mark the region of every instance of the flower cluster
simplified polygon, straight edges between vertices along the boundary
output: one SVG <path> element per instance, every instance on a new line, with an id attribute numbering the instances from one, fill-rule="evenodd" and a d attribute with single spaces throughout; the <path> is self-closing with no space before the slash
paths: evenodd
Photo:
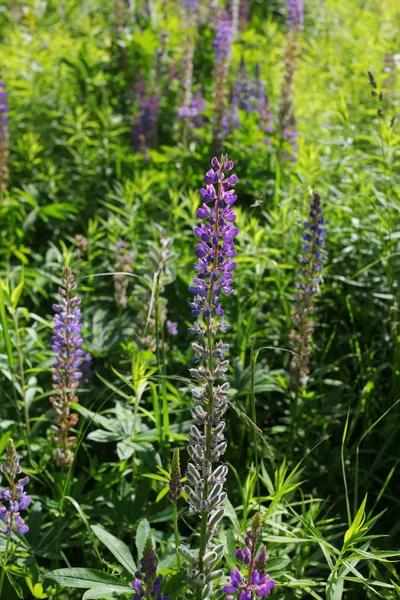
<path id="1" fill-rule="evenodd" d="M 0 527 L 0 533 L 4 533 L 8 537 L 14 529 L 18 533 L 24 534 L 29 531 L 29 527 L 25 523 L 20 515 L 20 511 L 27 509 L 30 505 L 31 499 L 23 489 L 29 482 L 29 477 L 25 476 L 17 481 L 17 477 L 21 472 L 19 461 L 13 441 L 10 439 L 7 444 L 6 451 L 5 463 L 0 467 L 0 471 L 5 475 L 9 482 L 9 486 L 0 489 L 0 520 L 4 521 L 6 528 L 5 530 Z M 4 504 L 3 502 L 8 503 L 8 509 Z"/>
<path id="2" fill-rule="evenodd" d="M 122 309 L 126 309 L 128 304 L 127 292 L 128 282 L 128 278 L 123 273 L 132 273 L 133 271 L 132 267 L 133 257 L 133 253 L 127 250 L 127 244 L 121 239 L 119 239 L 117 245 L 117 255 L 115 263 L 115 268 L 117 272 L 114 276 L 115 293 L 114 296 L 118 306 Z"/>
<path id="3" fill-rule="evenodd" d="M 315 306 L 315 297 L 320 291 L 322 265 L 325 257 L 325 242 L 326 230 L 324 229 L 325 221 L 323 217 L 320 196 L 311 192 L 311 200 L 308 220 L 304 224 L 305 230 L 302 236 L 302 252 L 299 256 L 300 267 L 298 273 L 298 280 L 296 284 L 296 292 L 294 298 L 293 321 L 293 328 L 290 334 L 291 347 L 295 354 L 291 361 L 291 386 L 296 389 L 301 389 L 307 384 L 309 373 L 309 358 L 312 352 L 311 341 L 315 326 L 312 316 Z"/>
<path id="4" fill-rule="evenodd" d="M 7 166 L 8 154 L 8 102 L 5 82 L 3 81 L 0 72 L 0 192 L 7 188 L 7 180 L 8 170 Z"/>
<path id="5" fill-rule="evenodd" d="M 291 152 L 284 151 L 283 158 L 290 158 L 292 162 L 296 162 L 296 156 L 298 148 L 297 137 L 298 139 L 298 132 L 293 100 L 293 94 L 294 80 L 300 53 L 300 34 L 302 30 L 304 17 L 303 0 L 288 0 L 287 27 L 287 36 L 286 43 L 284 76 L 281 91 L 281 98 L 279 110 L 279 126 L 281 135 L 283 141 L 289 144 L 291 148 Z"/>
<path id="6" fill-rule="evenodd" d="M 268 597 L 275 584 L 274 580 L 270 579 L 266 572 L 266 548 L 263 546 L 258 550 L 257 546 L 261 531 L 262 518 L 260 513 L 256 513 L 251 523 L 251 525 L 244 538 L 244 547 L 238 548 L 235 552 L 235 556 L 237 560 L 248 567 L 246 579 L 242 574 L 237 567 L 230 573 L 230 581 L 228 585 L 224 586 L 224 593 L 237 595 L 238 600 L 251 600 L 255 597 Z M 227 600 L 232 600 L 228 595 Z"/>
<path id="7" fill-rule="evenodd" d="M 166 327 L 169 334 L 174 337 L 178 335 L 178 323 L 174 321 L 167 320 L 166 323 Z"/>
<path id="8" fill-rule="evenodd" d="M 146 89 L 146 82 L 140 71 L 133 89 L 133 96 L 135 99 L 137 107 L 137 113 L 133 121 L 132 128 L 132 144 L 135 151 L 142 152 L 147 156 L 147 152 L 149 148 L 153 147 L 157 136 L 160 106 L 160 96 L 156 93 L 149 94 Z"/>
<path id="9" fill-rule="evenodd" d="M 152 543 L 151 538 L 148 538 L 145 544 L 142 557 L 140 561 L 141 565 L 141 569 L 135 572 L 135 578 L 132 582 L 132 586 L 135 592 L 132 600 L 139 600 L 150 597 L 156 600 L 169 600 L 169 597 L 162 594 L 160 590 L 161 589 L 162 575 L 157 575 L 157 569 L 155 553 Z"/>
<path id="10" fill-rule="evenodd" d="M 52 349 L 56 354 L 56 360 L 53 366 L 53 383 L 54 395 L 50 397 L 50 401 L 56 412 L 55 423 L 52 427 L 55 445 L 54 458 L 57 465 L 66 468 L 72 463 L 73 455 L 71 449 L 75 442 L 75 436 L 69 436 L 70 429 L 74 427 L 78 420 L 78 415 L 71 412 L 71 402 L 78 402 L 76 391 L 82 377 L 81 367 L 83 360 L 87 360 L 87 356 L 82 348 L 83 342 L 81 334 L 81 312 L 78 306 L 81 301 L 80 297 L 73 294 L 77 286 L 70 268 L 65 266 L 62 273 L 62 282 L 65 287 L 59 287 L 60 304 L 54 304 L 52 308 L 55 312 L 54 321 L 54 332 Z"/>
<path id="11" fill-rule="evenodd" d="M 288 30 L 297 32 L 301 31 L 303 27 L 304 17 L 304 11 L 303 0 L 287 0 L 287 22 Z"/>
<path id="12" fill-rule="evenodd" d="M 226 410 L 229 396 L 229 382 L 217 383 L 227 372 L 229 361 L 224 358 L 230 347 L 221 340 L 214 342 L 217 331 L 227 332 L 228 326 L 224 320 L 224 311 L 222 307 L 221 293 L 232 294 L 232 272 L 236 266 L 234 240 L 239 231 L 234 224 L 236 217 L 231 205 L 238 199 L 232 186 L 238 181 L 236 175 L 225 176 L 225 171 L 233 170 L 233 162 L 222 156 L 221 161 L 213 157 L 212 168 L 205 175 L 206 186 L 200 192 L 204 202 L 197 212 L 197 216 L 205 221 L 194 230 L 200 240 L 196 250 L 197 262 L 194 266 L 196 276 L 188 290 L 195 295 L 190 307 L 196 320 L 189 332 L 197 336 L 198 341 L 191 343 L 195 353 L 194 364 L 190 372 L 197 385 L 192 389 L 195 405 L 191 411 L 194 422 L 189 433 L 188 453 L 190 458 L 186 471 L 187 483 L 185 487 L 191 512 L 201 514 L 202 522 L 199 554 L 196 558 L 189 550 L 181 546 L 180 551 L 190 566 L 190 579 L 192 587 L 201 591 L 203 599 L 210 596 L 213 581 L 222 575 L 216 567 L 223 554 L 223 546 L 213 547 L 212 538 L 224 514 L 223 504 L 227 494 L 223 488 L 228 468 L 223 464 L 218 464 L 227 447 L 223 432 L 225 427 L 223 417 Z"/>
<path id="13" fill-rule="evenodd" d="M 213 123 L 212 125 L 213 131 L 213 143 L 216 154 L 219 154 L 222 148 L 222 144 L 224 132 L 224 118 L 226 111 L 226 103 L 228 92 L 227 83 L 231 56 L 232 36 L 232 24 L 229 14 L 225 11 L 221 11 L 218 16 L 216 26 L 216 35 L 214 43 L 214 70 L 213 74 L 214 86 L 214 90 L 213 94 L 214 100 Z"/>
<path id="14" fill-rule="evenodd" d="M 195 93 L 190 102 L 189 106 L 184 105 L 179 108 L 178 112 L 180 120 L 190 119 L 192 127 L 198 128 L 204 125 L 204 117 L 202 114 L 206 108 L 205 100 L 202 91 L 200 87 L 198 87 Z"/>
<path id="15" fill-rule="evenodd" d="M 173 455 L 169 485 L 168 498 L 172 503 L 176 503 L 182 494 L 183 488 L 182 489 L 181 476 L 180 463 L 179 450 L 175 448 Z"/>

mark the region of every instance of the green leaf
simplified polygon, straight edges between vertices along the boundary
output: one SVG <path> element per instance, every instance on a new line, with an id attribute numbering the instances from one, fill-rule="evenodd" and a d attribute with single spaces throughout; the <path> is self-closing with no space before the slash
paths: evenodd
<path id="1" fill-rule="evenodd" d="M 366 495 L 356 515 L 352 524 L 345 534 L 344 539 L 345 544 L 359 531 L 363 524 L 365 520 L 365 508 L 367 499 L 367 495 Z"/>
<path id="2" fill-rule="evenodd" d="M 14 309 L 16 309 L 17 308 L 20 297 L 24 288 L 24 272 L 22 269 L 21 276 L 21 280 L 20 282 L 15 288 L 11 294 L 11 301 Z"/>
<path id="3" fill-rule="evenodd" d="M 142 474 L 142 477 L 144 477 L 155 480 L 160 481 L 165 483 L 169 483 L 169 480 L 166 478 L 160 475 L 156 474 L 146 473 L 147 474 Z"/>
<path id="4" fill-rule="evenodd" d="M 88 589 L 101 586 L 114 586 L 120 589 L 125 588 L 125 594 L 129 585 L 113 576 L 101 571 L 93 569 L 75 567 L 77 568 L 66 568 L 55 570 L 45 575 L 45 577 L 54 581 L 60 585 L 67 587 Z"/>
<path id="5" fill-rule="evenodd" d="M 156 504 L 157 503 L 167 494 L 169 490 L 169 486 L 166 486 L 161 490 L 157 496 L 156 500 Z"/>
<path id="6" fill-rule="evenodd" d="M 7 570 L 6 569 L 6 574 L 9 581 L 16 593 L 19 599 L 24 597 L 23 591 L 20 585 L 14 576 Z"/>
<path id="7" fill-rule="evenodd" d="M 344 580 L 342 576 L 341 578 L 336 570 L 330 574 L 327 584 L 326 591 L 326 600 L 341 600 L 343 592 L 344 586 Z"/>
<path id="8" fill-rule="evenodd" d="M 151 529 L 149 523 L 147 519 L 143 519 L 139 522 L 136 534 L 136 545 L 138 552 L 139 559 L 142 555 L 143 551 L 147 538 L 151 535 Z"/>
<path id="9" fill-rule="evenodd" d="M 128 593 L 132 594 L 132 589 L 133 589 L 131 585 L 122 586 L 114 585 L 103 585 L 91 588 L 84 593 L 82 600 L 107 600 L 113 598 L 117 595 L 128 594 Z"/>
<path id="10" fill-rule="evenodd" d="M 96 526 L 92 526 L 92 530 L 99 540 L 106 546 L 119 562 L 129 573 L 133 575 L 137 569 L 135 562 L 127 545 L 123 542 L 101 527 Z"/>

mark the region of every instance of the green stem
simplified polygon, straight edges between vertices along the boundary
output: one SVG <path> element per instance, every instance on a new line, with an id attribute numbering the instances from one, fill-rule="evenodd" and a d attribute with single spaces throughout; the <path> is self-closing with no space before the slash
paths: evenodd
<path id="1" fill-rule="evenodd" d="M 26 429 L 27 437 L 29 438 L 31 432 L 29 414 L 29 409 L 26 398 L 25 378 L 22 349 L 21 348 L 21 339 L 19 333 L 18 321 L 17 316 L 15 311 L 13 311 L 13 319 L 15 334 L 19 368 L 20 376 L 21 391 L 24 411 Z M 28 448 L 29 450 L 29 443 Z"/>
<path id="2" fill-rule="evenodd" d="M 178 519 L 177 508 L 177 504 L 175 501 L 173 504 L 174 531 L 175 543 L 176 558 L 177 560 L 177 565 L 178 569 L 180 568 L 181 564 L 181 562 L 178 550 L 179 546 L 179 536 Z"/>
<path id="3" fill-rule="evenodd" d="M 8 553 L 10 541 L 10 535 L 7 539 L 5 551 L 4 560 L 2 569 L 0 577 L 0 599 L 2 596 L 2 592 L 4 581 L 6 569 L 6 565 L 8 560 Z"/>
<path id="4" fill-rule="evenodd" d="M 255 342 L 253 338 L 251 349 L 250 363 L 251 373 L 251 396 L 252 418 L 254 424 L 256 425 L 256 418 L 257 420 L 256 411 L 255 384 L 255 370 L 256 366 L 257 354 L 255 351 Z M 258 447 L 257 436 L 255 430 L 253 432 L 253 439 L 255 458 L 255 464 L 257 476 L 257 492 L 259 511 L 261 506 L 260 497 L 261 497 L 260 490 L 259 467 L 258 451 Z"/>

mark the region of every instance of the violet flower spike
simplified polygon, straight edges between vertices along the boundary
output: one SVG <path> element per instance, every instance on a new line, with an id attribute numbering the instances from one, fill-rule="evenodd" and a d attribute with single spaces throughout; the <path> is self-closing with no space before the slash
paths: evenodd
<path id="1" fill-rule="evenodd" d="M 212 128 L 213 132 L 213 145 L 217 154 L 221 153 L 224 133 L 223 121 L 226 114 L 228 90 L 227 84 L 230 64 L 232 45 L 232 26 L 229 14 L 225 11 L 221 11 L 217 17 L 216 30 L 216 35 L 214 43 L 214 69 L 213 73 L 214 87 L 213 93 L 214 101 L 214 107 Z"/>
<path id="2" fill-rule="evenodd" d="M 315 298 L 320 292 L 320 285 L 322 281 L 321 272 L 326 257 L 325 248 L 325 221 L 323 217 L 320 196 L 311 191 L 311 200 L 309 214 L 309 218 L 304 224 L 305 229 L 302 236 L 302 252 L 298 258 L 300 263 L 296 285 L 296 292 L 294 296 L 293 313 L 293 328 L 289 336 L 292 350 L 296 353 L 292 358 L 290 366 L 290 373 L 291 387 L 296 390 L 304 388 L 307 384 L 309 376 L 309 362 L 312 351 L 311 343 L 316 323 L 312 317 L 315 309 Z"/>
<path id="3" fill-rule="evenodd" d="M 66 468 L 71 464 L 73 457 L 71 449 L 75 443 L 76 437 L 69 435 L 70 429 L 74 427 L 78 420 L 78 415 L 71 412 L 71 402 L 78 402 L 76 391 L 83 376 L 81 368 L 85 355 L 81 333 L 82 326 L 81 321 L 81 312 L 78 306 L 81 301 L 80 296 L 73 296 L 77 286 L 70 268 L 64 266 L 62 274 L 62 282 L 64 287 L 59 287 L 60 303 L 52 305 L 55 312 L 54 321 L 54 331 L 52 349 L 57 355 L 53 366 L 53 383 L 54 395 L 50 397 L 50 401 L 56 412 L 54 425 L 52 427 L 55 446 L 54 459 L 57 465 Z"/>
<path id="4" fill-rule="evenodd" d="M 232 594 L 240 600 L 252 600 L 257 597 L 268 597 L 275 584 L 274 580 L 270 579 L 266 572 L 266 550 L 263 545 L 257 554 L 257 547 L 261 532 L 262 518 L 260 513 L 257 513 L 252 520 L 251 525 L 244 538 L 244 547 L 236 550 L 235 555 L 236 559 L 247 567 L 247 572 L 245 577 L 236 566 L 230 573 L 230 579 L 229 584 L 223 587 L 225 594 Z M 231 600 L 228 595 L 227 600 Z"/>
<path id="5" fill-rule="evenodd" d="M 8 100 L 6 87 L 5 83 L 2 79 L 1 72 L 0 73 L 0 192 L 4 191 L 7 187 L 8 168 L 7 166 L 9 150 L 8 147 Z"/>
<path id="6" fill-rule="evenodd" d="M 0 489 L 0 520 L 4 521 L 5 529 L 2 528 L 2 524 L 0 522 L 0 533 L 10 536 L 13 530 L 17 533 L 23 534 L 28 532 L 29 528 L 21 517 L 20 512 L 27 509 L 31 503 L 31 499 L 24 490 L 25 486 L 29 483 L 29 477 L 27 476 L 17 480 L 17 476 L 22 473 L 15 447 L 12 438 L 7 442 L 5 461 L 0 470 L 9 481 L 9 486 Z"/>
<path id="7" fill-rule="evenodd" d="M 188 454 L 190 458 L 186 473 L 187 483 L 185 487 L 191 513 L 198 513 L 201 517 L 200 549 L 197 556 L 184 546 L 180 546 L 179 551 L 189 568 L 189 575 L 192 588 L 198 598 L 207 598 L 211 596 L 214 581 L 222 576 L 222 571 L 216 568 L 224 553 L 224 545 L 214 546 L 213 537 L 224 514 L 223 505 L 227 495 L 223 488 L 227 472 L 226 464 L 218 464 L 227 447 L 223 433 L 225 426 L 223 417 L 227 407 L 229 395 L 229 382 L 217 383 L 227 373 L 229 361 L 224 358 L 230 347 L 221 340 L 215 341 L 217 331 L 226 332 L 229 327 L 224 320 L 224 311 L 222 307 L 222 295 L 232 293 L 233 272 L 236 267 L 234 241 L 239 229 L 235 225 L 236 216 L 232 208 L 237 198 L 233 187 L 238 181 L 237 175 L 227 175 L 225 171 L 231 171 L 234 165 L 226 156 L 220 160 L 213 158 L 212 167 L 204 177 L 206 187 L 199 190 L 204 203 L 197 211 L 197 215 L 203 222 L 194 229 L 199 241 L 196 250 L 197 261 L 194 265 L 196 275 L 188 290 L 195 296 L 189 305 L 196 320 L 189 331 L 198 338 L 192 345 L 195 355 L 190 373 L 196 385 L 192 390 L 195 405 L 191 411 L 194 422 L 189 432 Z"/>
<path id="8" fill-rule="evenodd" d="M 132 582 L 132 586 L 135 592 L 132 600 L 141 600 L 148 597 L 154 598 L 156 600 L 170 600 L 168 596 L 165 596 L 160 592 L 161 588 L 161 583 L 163 578 L 161 574 L 157 575 L 157 570 L 156 557 L 150 536 L 146 541 L 143 551 L 142 557 L 140 561 L 141 565 L 140 569 L 135 572 L 135 578 Z"/>
<path id="9" fill-rule="evenodd" d="M 304 21 L 304 11 L 303 0 L 287 0 L 287 22 L 288 30 L 291 31 L 299 32 L 302 30 Z"/>

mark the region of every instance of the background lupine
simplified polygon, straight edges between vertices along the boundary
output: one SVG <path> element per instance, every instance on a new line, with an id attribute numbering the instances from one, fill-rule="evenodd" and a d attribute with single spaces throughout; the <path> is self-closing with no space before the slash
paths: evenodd
<path id="1" fill-rule="evenodd" d="M 151 538 L 148 538 L 145 544 L 142 557 L 140 561 L 142 567 L 137 571 L 135 573 L 135 578 L 132 582 L 132 586 L 135 591 L 133 598 L 133 600 L 140 600 L 143 598 L 153 598 L 156 600 L 169 600 L 169 596 L 165 596 L 160 592 L 161 584 L 163 578 L 161 574 L 157 575 L 157 569 L 156 558 Z"/>
<path id="2" fill-rule="evenodd" d="M 199 113 L 198 98 L 195 102 L 193 95 L 193 65 L 199 15 L 199 4 L 197 0 L 183 0 L 182 7 L 182 27 L 184 35 L 181 76 L 181 86 L 182 90 L 181 103 L 178 109 L 178 115 L 181 121 L 190 120 L 192 123 Z"/>
<path id="3" fill-rule="evenodd" d="M 212 126 L 213 132 L 213 140 L 214 152 L 219 155 L 222 149 L 222 145 L 224 134 L 224 117 L 226 117 L 228 88 L 227 84 L 232 48 L 232 28 L 230 16 L 226 11 L 222 11 L 218 14 L 216 26 L 216 35 L 214 43 L 214 70 L 213 74 L 214 86 L 213 95 L 214 105 Z"/>
<path id="4" fill-rule="evenodd" d="M 169 485 L 168 498 L 172 503 L 176 503 L 181 496 L 183 490 L 181 480 L 181 475 L 180 462 L 179 449 L 175 449 L 173 455 L 173 459 L 172 459 L 170 479 Z"/>
<path id="5" fill-rule="evenodd" d="M 0 533 L 10 536 L 12 531 L 23 534 L 29 531 L 29 527 L 25 523 L 20 514 L 20 512 L 27 509 L 30 505 L 31 499 L 23 489 L 29 482 L 28 475 L 18 480 L 17 476 L 22 473 L 15 447 L 12 438 L 7 443 L 5 460 L 4 464 L 0 467 L 0 471 L 4 474 L 8 481 L 9 485 L 0 488 L 0 519 L 5 523 L 5 530 L 0 522 Z"/>
<path id="6" fill-rule="evenodd" d="M 300 389 L 306 386 L 309 375 L 309 359 L 312 352 L 311 342 L 315 326 L 315 322 L 312 317 L 315 306 L 315 298 L 320 289 L 322 264 L 325 258 L 325 221 L 323 217 L 320 196 L 311 192 L 311 200 L 308 220 L 304 224 L 305 231 L 302 236 L 302 252 L 299 256 L 300 265 L 293 307 L 293 328 L 290 334 L 291 348 L 296 353 L 292 358 L 290 367 L 291 377 L 291 385 L 293 389 Z"/>
<path id="7" fill-rule="evenodd" d="M 160 103 L 160 98 L 158 93 L 148 93 L 147 88 L 146 81 L 140 70 L 134 85 L 132 94 L 136 105 L 136 113 L 132 125 L 132 143 L 134 150 L 144 153 L 146 155 L 148 150 L 154 146 L 157 137 Z"/>
<path id="8" fill-rule="evenodd" d="M 224 592 L 228 594 L 233 595 L 240 600 L 252 600 L 257 597 L 268 597 L 275 584 L 274 580 L 270 579 L 266 572 L 266 550 L 264 546 L 258 549 L 259 540 L 261 532 L 262 518 L 260 513 L 256 513 L 251 523 L 251 525 L 244 538 L 244 546 L 239 548 L 235 552 L 235 556 L 238 561 L 247 567 L 247 572 L 245 577 L 237 567 L 230 573 L 230 581 L 228 585 L 224 586 Z M 231 596 L 227 596 L 227 600 L 231 600 Z"/>
<path id="9" fill-rule="evenodd" d="M 5 82 L 3 80 L 0 71 L 0 192 L 5 190 L 7 186 L 8 166 L 7 168 L 8 154 L 8 100 Z"/>
<path id="10" fill-rule="evenodd" d="M 78 420 L 78 415 L 71 412 L 71 402 L 78 402 L 76 391 L 82 377 L 81 367 L 85 353 L 82 348 L 83 342 L 81 334 L 81 312 L 78 306 L 81 301 L 80 296 L 73 296 L 77 286 L 70 268 L 64 267 L 62 275 L 62 282 L 65 288 L 59 287 L 60 303 L 52 305 L 55 312 L 54 321 L 54 332 L 52 349 L 56 354 L 56 360 L 53 366 L 53 383 L 54 395 L 50 397 L 50 401 L 56 412 L 55 423 L 52 427 L 54 442 L 56 447 L 54 451 L 54 459 L 57 465 L 66 468 L 72 463 L 73 453 L 71 449 L 75 443 L 76 437 L 70 435 L 70 431 L 76 424 Z"/>
<path id="11" fill-rule="evenodd" d="M 232 39 L 235 40 L 238 34 L 239 30 L 240 8 L 240 0 L 230 0 L 230 10 L 232 26 Z"/>
<path id="12" fill-rule="evenodd" d="M 287 7 L 287 31 L 285 56 L 284 75 L 281 90 L 281 97 L 279 111 L 279 122 L 280 132 L 283 140 L 289 143 L 293 151 L 289 154 L 285 152 L 284 157 L 290 156 L 293 162 L 295 162 L 298 148 L 297 140 L 298 134 L 293 98 L 294 86 L 294 80 L 300 53 L 300 36 L 303 26 L 304 12 L 302 0 L 288 0 Z"/>
<path id="13" fill-rule="evenodd" d="M 186 471 L 187 483 L 186 490 L 191 512 L 201 514 L 200 547 L 197 559 L 184 545 L 180 549 L 183 557 L 190 565 L 190 581 L 198 599 L 210 597 L 214 580 L 223 574 L 216 567 L 224 552 L 223 546 L 213 547 L 213 539 L 216 529 L 224 514 L 223 504 L 227 494 L 223 488 L 228 468 L 219 462 L 227 447 L 223 432 L 225 425 L 223 418 L 229 398 L 229 383 L 216 383 L 227 373 L 229 362 L 224 358 L 230 347 L 221 340 L 215 341 L 217 331 L 226 332 L 228 327 L 224 320 L 221 293 L 232 294 L 232 271 L 236 268 L 234 242 L 238 229 L 233 222 L 237 219 L 232 207 L 237 198 L 232 187 L 238 180 L 235 174 L 226 177 L 225 172 L 231 171 L 234 165 L 227 157 L 222 157 L 221 162 L 215 157 L 212 161 L 212 167 L 204 177 L 206 187 L 200 190 L 203 202 L 196 215 L 205 222 L 193 229 L 200 240 L 196 250 L 197 262 L 194 266 L 196 276 L 188 290 L 195 296 L 190 305 L 195 322 L 189 332 L 197 336 L 198 341 L 192 343 L 195 356 L 190 372 L 197 385 L 192 389 L 195 405 L 191 412 L 194 422 L 189 433 L 188 453 L 190 458 Z"/>
<path id="14" fill-rule="evenodd" d="M 115 263 L 115 268 L 117 272 L 114 276 L 115 293 L 114 296 L 118 306 L 122 309 L 126 309 L 128 302 L 127 294 L 128 282 L 128 278 L 123 273 L 132 273 L 133 269 L 132 265 L 133 261 L 133 253 L 127 250 L 127 244 L 121 239 L 119 239 L 117 245 L 117 255 Z"/>

